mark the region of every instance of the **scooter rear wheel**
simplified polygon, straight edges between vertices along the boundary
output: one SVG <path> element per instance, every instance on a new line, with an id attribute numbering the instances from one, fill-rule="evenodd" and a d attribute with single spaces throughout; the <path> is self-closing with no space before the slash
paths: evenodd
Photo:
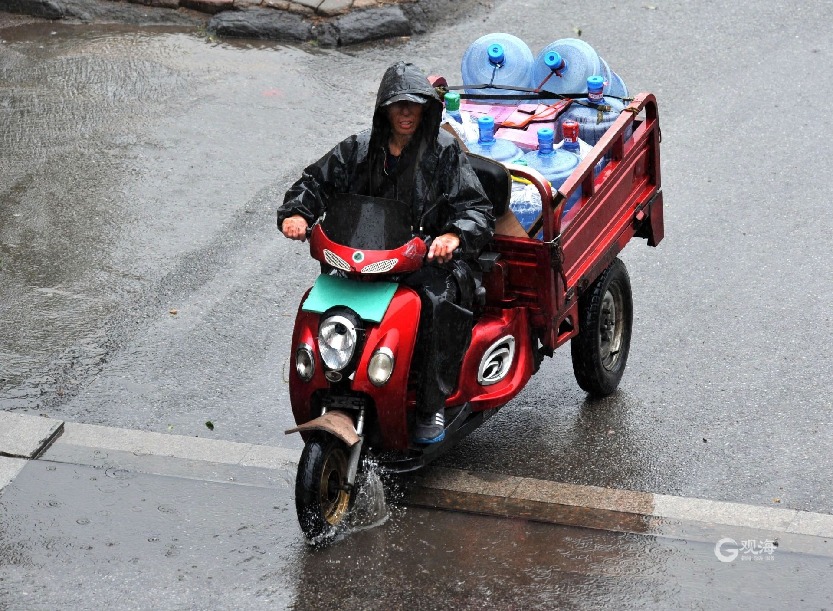
<path id="1" fill-rule="evenodd" d="M 336 534 L 349 510 L 351 493 L 346 489 L 349 451 L 343 442 L 330 434 L 322 432 L 313 437 L 305 446 L 300 459 L 296 478 L 295 497 L 297 516 L 302 530 L 306 537 L 312 540 L 319 540 Z"/>
<path id="2" fill-rule="evenodd" d="M 580 321 L 579 334 L 571 340 L 571 353 L 575 377 L 580 387 L 591 395 L 597 397 L 609 396 L 616 390 L 624 372 L 628 356 L 632 329 L 633 313 L 632 294 L 629 277 L 624 263 L 618 257 L 585 292 L 579 299 Z"/>

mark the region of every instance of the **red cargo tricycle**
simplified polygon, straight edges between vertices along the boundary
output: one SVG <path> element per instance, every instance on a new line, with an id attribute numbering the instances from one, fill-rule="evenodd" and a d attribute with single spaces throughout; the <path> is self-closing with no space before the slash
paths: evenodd
<path id="1" fill-rule="evenodd" d="M 627 363 L 633 315 L 629 275 L 617 255 L 633 236 L 643 238 L 653 247 L 663 239 L 663 205 L 660 183 L 660 132 L 656 99 L 647 92 L 636 96 L 557 192 L 536 170 L 469 156 L 498 217 L 498 231 L 478 262 L 482 273 L 474 301 L 475 323 L 456 389 L 446 401 L 446 436 L 442 442 L 425 446 L 410 441 L 416 405 L 415 381 L 411 369 L 421 305 L 416 292 L 389 279 L 394 275 L 415 270 L 424 264 L 427 236 L 413 235 L 386 200 L 348 196 L 314 225 L 310 234 L 310 255 L 341 274 L 322 274 L 303 298 L 294 327 L 289 381 L 291 404 L 297 427 L 286 432 L 300 432 L 305 442 L 296 478 L 296 505 L 300 526 L 310 540 L 332 536 L 347 517 L 366 456 L 389 472 L 404 472 L 422 467 L 496 413 L 522 390 L 542 361 L 569 340 L 574 370 L 579 386 L 593 396 L 607 396 L 617 388 Z M 513 175 L 534 185 L 542 200 L 542 216 L 527 235 L 508 210 Z M 580 189 L 581 196 L 565 215 L 566 203 Z M 609 160 L 599 174 L 593 171 L 603 156 Z M 375 221 L 361 222 L 365 213 Z"/>

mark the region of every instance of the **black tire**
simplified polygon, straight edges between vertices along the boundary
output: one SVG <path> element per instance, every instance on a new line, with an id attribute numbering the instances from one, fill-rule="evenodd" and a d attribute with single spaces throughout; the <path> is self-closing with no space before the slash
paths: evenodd
<path id="1" fill-rule="evenodd" d="M 628 356 L 632 330 L 633 315 L 632 292 L 628 273 L 623 262 L 617 258 L 581 296 L 579 300 L 580 319 L 579 324 L 579 334 L 571 340 L 571 351 L 574 374 L 580 387 L 594 397 L 603 397 L 611 394 L 616 390 L 624 372 Z"/>
<path id="2" fill-rule="evenodd" d="M 351 505 L 351 493 L 346 490 L 347 472 L 350 452 L 345 443 L 328 433 L 320 433 L 310 440 L 305 446 L 299 462 L 295 488 L 296 510 L 300 526 L 305 536 L 311 540 L 320 540 L 335 536 L 340 529 Z"/>

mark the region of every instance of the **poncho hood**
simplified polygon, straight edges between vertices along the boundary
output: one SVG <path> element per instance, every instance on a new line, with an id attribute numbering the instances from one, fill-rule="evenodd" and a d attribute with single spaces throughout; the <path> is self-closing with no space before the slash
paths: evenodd
<path id="1" fill-rule="evenodd" d="M 390 133 L 390 127 L 385 106 L 395 98 L 405 95 L 407 100 L 413 96 L 426 102 L 423 107 L 422 118 L 415 139 L 419 140 L 436 141 L 442 117 L 443 104 L 438 94 L 430 84 L 425 74 L 414 65 L 403 61 L 399 61 L 388 68 L 382 78 L 377 95 L 374 114 L 371 140 L 372 146 L 378 144 L 384 146 Z"/>

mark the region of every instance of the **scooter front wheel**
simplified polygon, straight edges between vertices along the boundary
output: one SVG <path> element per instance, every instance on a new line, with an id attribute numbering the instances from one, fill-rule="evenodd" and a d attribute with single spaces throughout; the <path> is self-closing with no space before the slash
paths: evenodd
<path id="1" fill-rule="evenodd" d="M 301 528 L 306 537 L 312 540 L 316 540 L 336 534 L 348 512 L 351 495 L 347 488 L 347 478 L 349 451 L 345 443 L 330 434 L 322 432 L 316 435 L 306 443 L 299 462 L 295 490 L 296 511 Z"/>

